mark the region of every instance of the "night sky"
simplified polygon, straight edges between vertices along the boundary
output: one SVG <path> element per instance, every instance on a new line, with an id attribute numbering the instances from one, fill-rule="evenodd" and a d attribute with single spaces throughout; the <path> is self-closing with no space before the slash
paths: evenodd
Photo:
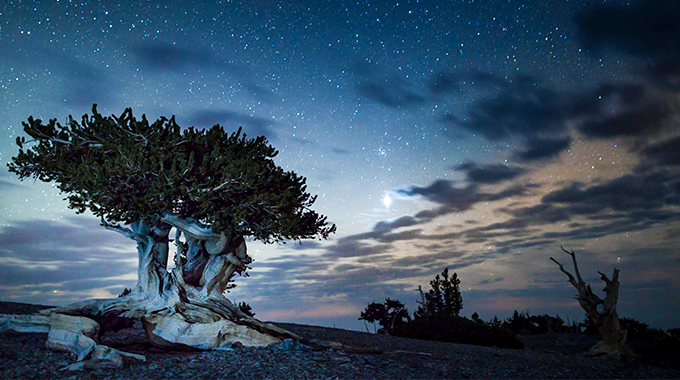
<path id="1" fill-rule="evenodd" d="M 218 123 L 231 132 L 242 126 L 249 136 L 265 135 L 280 152 L 275 163 L 308 178 L 308 191 L 320 195 L 314 207 L 339 228 L 329 240 L 277 246 L 249 242 L 249 252 L 255 259 L 250 278 L 239 278 L 229 299 L 249 302 L 260 319 L 363 329 L 358 313 L 370 302 L 396 297 L 414 311 L 417 285 L 424 285 L 446 267 L 459 275 L 464 303 L 462 314 L 506 318 L 514 309 L 584 319 L 573 289 L 550 256 L 572 267 L 559 245 L 575 250 L 582 274 L 599 296 L 604 285 L 596 271 L 622 270 L 618 313 L 661 328 L 680 327 L 680 176 L 680 1 L 521 1 L 517 0 L 385 1 L 234 1 L 102 2 L 13 0 L 0 9 L 0 300 L 58 305 L 88 298 L 114 297 L 136 283 L 136 243 L 101 227 L 91 213 L 76 216 L 53 185 L 29 180 L 20 182 L 5 165 L 19 150 L 14 142 L 28 116 L 62 121 L 90 112 L 94 102 L 103 115 L 121 114 L 127 106 L 151 119 L 174 115 L 181 126 L 209 127 Z"/>

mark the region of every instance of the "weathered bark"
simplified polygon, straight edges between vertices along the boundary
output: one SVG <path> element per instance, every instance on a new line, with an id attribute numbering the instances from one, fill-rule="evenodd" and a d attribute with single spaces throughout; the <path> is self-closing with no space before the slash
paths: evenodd
<path id="1" fill-rule="evenodd" d="M 116 299 L 90 300 L 48 310 L 52 317 L 48 347 L 71 350 L 79 361 L 89 358 L 88 364 L 75 366 L 71 369 L 121 365 L 124 354 L 106 347 L 98 349 L 98 356 L 93 356 L 100 336 L 107 332 L 130 326 L 134 320 L 141 320 L 148 338 L 152 344 L 165 349 L 215 349 L 228 348 L 236 343 L 248 346 L 261 346 L 287 339 L 302 340 L 298 335 L 248 316 L 222 294 L 235 273 L 243 273 L 252 260 L 247 254 L 245 240 L 241 237 L 229 241 L 224 234 L 216 234 L 196 221 L 166 215 L 152 222 L 134 222 L 129 229 L 101 221 L 106 228 L 120 233 L 136 241 L 139 260 L 137 285 L 130 293 Z M 167 269 L 168 251 L 168 235 L 172 226 L 180 231 L 176 237 L 179 253 L 186 255 L 170 273 Z M 179 242 L 180 233 L 185 235 L 186 242 Z M 84 327 L 89 323 L 97 328 Z M 65 324 L 53 321 L 71 321 Z"/>
<path id="2" fill-rule="evenodd" d="M 619 270 L 615 268 L 611 280 L 604 274 L 598 271 L 606 285 L 603 290 L 606 294 L 604 301 L 592 292 L 590 284 L 586 283 L 582 278 L 579 271 L 574 251 L 570 252 L 561 247 L 563 251 L 572 257 L 576 278 L 572 274 L 565 270 L 563 265 L 551 257 L 550 259 L 559 265 L 560 270 L 567 275 L 571 284 L 578 290 L 579 294 L 575 298 L 588 315 L 594 322 L 598 329 L 602 340 L 589 350 L 586 354 L 590 356 L 601 356 L 621 360 L 630 360 L 636 357 L 634 351 L 626 342 L 626 330 L 621 330 L 616 308 L 619 288 Z"/>

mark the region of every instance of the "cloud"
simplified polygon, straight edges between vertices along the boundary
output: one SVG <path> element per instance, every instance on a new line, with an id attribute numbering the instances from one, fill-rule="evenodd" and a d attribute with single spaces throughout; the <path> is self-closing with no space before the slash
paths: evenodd
<path id="1" fill-rule="evenodd" d="M 676 166 L 680 165 L 680 136 L 654 144 L 649 145 L 642 150 L 642 153 L 655 164 L 663 166 Z"/>
<path id="2" fill-rule="evenodd" d="M 15 191 L 20 189 L 24 187 L 19 183 L 16 183 L 5 180 L 4 179 L 0 179 L 0 191 L 6 190 L 9 191 Z"/>
<path id="3" fill-rule="evenodd" d="M 666 125 L 666 121 L 672 118 L 676 113 L 674 109 L 665 103 L 664 99 L 656 99 L 648 104 L 643 104 L 631 109 L 625 109 L 610 116 L 602 118 L 595 118 L 587 121 L 578 127 L 579 131 L 591 138 L 609 138 L 621 136 L 642 136 L 663 130 Z"/>
<path id="4" fill-rule="evenodd" d="M 680 47 L 677 43 L 680 38 L 680 26 L 677 21 L 680 17 L 680 3 L 673 0 L 642 0 L 627 6 L 619 6 L 608 4 L 598 4 L 588 8 L 577 15 L 576 21 L 581 42 L 586 48 L 597 51 L 605 47 L 610 46 L 629 54 L 644 58 L 652 57 L 659 61 L 674 60 L 680 58 Z"/>
<path id="5" fill-rule="evenodd" d="M 189 115 L 189 122 L 200 128 L 208 128 L 216 124 L 219 124 L 231 129 L 235 130 L 240 126 L 244 126 L 244 132 L 253 137 L 263 135 L 271 142 L 278 141 L 278 134 L 272 128 L 276 123 L 274 120 L 265 118 L 252 116 L 228 110 L 196 110 Z"/>
<path id="6" fill-rule="evenodd" d="M 373 81 L 369 81 L 362 83 L 358 86 L 359 93 L 369 99 L 374 100 L 386 106 L 393 108 L 403 108 L 415 106 L 424 102 L 425 98 L 412 90 L 405 80 L 396 79 L 387 79 L 383 82 Z"/>
<path id="7" fill-rule="evenodd" d="M 55 92 L 58 94 L 54 99 L 57 103 L 62 104 L 67 103 L 71 107 L 83 107 L 89 110 L 94 103 L 104 106 L 111 106 L 111 90 L 114 86 L 114 82 L 105 72 L 90 64 L 83 58 L 50 53 L 51 71 L 62 76 L 66 79 L 66 84 L 61 91 Z"/>
<path id="8" fill-rule="evenodd" d="M 84 283 L 89 281 L 92 286 L 98 281 L 103 281 L 108 285 L 118 286 L 129 285 L 130 280 L 121 280 L 122 276 L 136 273 L 136 255 L 134 242 L 114 232 L 106 230 L 93 218 L 73 217 L 63 221 L 39 220 L 17 221 L 0 229 L 0 241 L 4 241 L 0 253 L 0 287 L 23 285 L 39 286 L 48 283 L 50 288 L 68 291 L 75 289 L 81 290 L 87 288 Z M 79 282 L 80 286 L 73 283 Z"/>
<path id="9" fill-rule="evenodd" d="M 337 154 L 344 155 L 350 154 L 350 151 L 346 150 L 347 149 L 335 148 L 331 148 L 331 150 L 332 152 Z"/>
<path id="10" fill-rule="evenodd" d="M 242 86 L 243 90 L 257 100 L 268 103 L 278 102 L 280 98 L 267 88 L 253 82 L 253 75 L 245 65 L 234 64 L 232 60 L 226 59 L 222 56 L 214 53 L 213 49 L 197 44 L 183 47 L 178 45 L 160 41 L 152 41 L 139 44 L 131 48 L 132 53 L 136 58 L 138 63 L 147 71 L 154 74 L 168 72 L 194 72 L 204 70 L 226 75 L 232 78 Z"/>
<path id="11" fill-rule="evenodd" d="M 386 77 L 383 72 L 371 64 L 365 61 L 360 61 L 351 65 L 351 69 L 355 74 L 358 79 L 356 86 L 357 92 L 362 96 L 391 108 L 406 108 L 416 106 L 421 104 L 427 99 L 415 91 L 407 80 L 397 77 Z"/>
<path id="12" fill-rule="evenodd" d="M 515 157 L 522 161 L 532 161 L 549 158 L 557 156 L 561 152 L 566 151 L 569 147 L 571 143 L 571 138 L 566 137 L 564 138 L 558 138 L 554 139 L 550 138 L 530 138 L 527 142 L 524 150 L 520 150 L 515 153 Z"/>
<path id="13" fill-rule="evenodd" d="M 133 52 L 141 64 L 151 72 L 176 71 L 183 71 L 191 68 L 200 67 L 208 68 L 217 63 L 217 57 L 209 50 L 196 47 L 188 48 L 183 48 L 173 44 L 157 41 L 148 42 L 132 48 Z"/>
<path id="14" fill-rule="evenodd" d="M 440 72 L 438 75 L 433 76 L 428 80 L 427 87 L 430 93 L 436 96 L 454 92 L 459 90 L 458 82 L 459 78 L 453 73 Z"/>
<path id="15" fill-rule="evenodd" d="M 552 192 L 543 197 L 542 201 L 544 204 L 565 205 L 570 214 L 596 214 L 605 210 L 609 210 L 633 213 L 644 210 L 657 210 L 669 205 L 677 194 L 673 186 L 669 186 L 674 177 L 669 172 L 656 172 L 652 173 L 637 173 L 622 176 L 601 184 L 585 187 L 582 183 L 576 182 L 558 190 Z"/>
<path id="16" fill-rule="evenodd" d="M 476 184 L 468 185 L 460 188 L 454 187 L 452 181 L 444 180 L 438 180 L 426 187 L 413 186 L 410 188 L 397 191 L 403 195 L 410 196 L 419 195 L 424 197 L 430 201 L 440 204 L 443 208 L 434 212 L 435 213 L 421 212 L 415 216 L 422 218 L 427 216 L 432 217 L 446 213 L 453 212 L 460 212 L 470 210 L 476 203 L 496 201 L 509 198 L 527 195 L 531 189 L 533 189 L 538 185 L 514 185 L 498 192 L 480 192 Z"/>
<path id="17" fill-rule="evenodd" d="M 518 77 L 513 82 L 508 82 L 508 86 L 494 97 L 478 100 L 463 118 L 449 114 L 443 115 L 442 122 L 459 127 L 473 133 L 479 134 L 491 141 L 512 137 L 533 137 L 539 134 L 552 136 L 564 132 L 565 128 L 564 100 L 560 93 L 548 88 L 539 87 L 535 79 L 527 77 Z"/>
<path id="18" fill-rule="evenodd" d="M 469 161 L 456 167 L 455 169 L 466 173 L 468 180 L 474 183 L 481 184 L 494 184 L 506 181 L 511 180 L 525 173 L 527 169 L 499 164 L 486 165 L 481 167 L 471 161 Z"/>

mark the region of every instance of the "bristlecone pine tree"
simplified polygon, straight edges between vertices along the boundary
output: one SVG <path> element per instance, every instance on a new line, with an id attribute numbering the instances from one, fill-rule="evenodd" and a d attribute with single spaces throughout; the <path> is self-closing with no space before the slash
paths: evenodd
<path id="1" fill-rule="evenodd" d="M 579 301 L 580 306 L 585 310 L 587 316 L 593 321 L 599 332 L 602 339 L 586 353 L 591 356 L 603 356 L 614 359 L 623 360 L 631 360 L 635 358 L 635 352 L 626 342 L 627 335 L 626 331 L 621 329 L 617 309 L 617 304 L 619 288 L 619 269 L 614 269 L 611 280 L 603 273 L 598 271 L 606 285 L 604 289 L 605 299 L 603 300 L 592 292 L 591 286 L 583 280 L 579 271 L 574 250 L 568 251 L 561 247 L 562 251 L 571 256 L 576 277 L 564 269 L 564 265 L 551 257 L 552 261 L 559 265 L 560 271 L 567 275 L 570 283 L 578 290 L 578 295 L 574 298 Z"/>
<path id="2" fill-rule="evenodd" d="M 46 124 L 30 116 L 23 130 L 33 140 L 17 137 L 19 152 L 9 165 L 9 170 L 23 179 L 31 177 L 55 184 L 67 197 L 69 207 L 80 213 L 90 210 L 106 229 L 120 233 L 136 242 L 139 259 L 137 284 L 131 292 L 115 299 L 86 301 L 51 310 L 50 347 L 74 351 L 80 360 L 98 346 L 97 340 L 104 332 L 128 326 L 131 320 L 141 320 L 151 342 L 157 346 L 173 348 L 218 348 L 238 342 L 247 345 L 263 345 L 287 338 L 300 338 L 291 333 L 249 317 L 223 295 L 235 273 L 245 274 L 252 259 L 248 256 L 244 238 L 249 236 L 266 243 L 315 238 L 327 238 L 336 228 L 310 208 L 317 198 L 306 192 L 305 178 L 276 166 L 273 159 L 278 153 L 263 136 L 248 139 L 241 131 L 229 134 L 218 125 L 206 130 L 182 129 L 171 119 L 162 118 L 152 123 L 134 118 L 131 109 L 127 109 L 118 117 L 103 117 L 93 105 L 92 116 L 84 115 L 80 123 L 70 117 L 65 126 L 51 120 Z M 170 273 L 167 269 L 170 230 L 175 227 L 174 243 L 178 246 L 177 265 Z M 68 342 L 67 335 L 74 333 L 83 341 L 83 334 L 94 342 Z M 96 321 L 94 333 L 82 327 Z"/>

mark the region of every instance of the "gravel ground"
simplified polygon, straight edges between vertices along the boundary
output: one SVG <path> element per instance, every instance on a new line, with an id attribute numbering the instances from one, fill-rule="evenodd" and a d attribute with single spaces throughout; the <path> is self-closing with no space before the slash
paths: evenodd
<path id="1" fill-rule="evenodd" d="M 123 369 L 71 373 L 58 370 L 72 362 L 68 354 L 49 351 L 45 347 L 46 334 L 25 334 L 6 332 L 0 334 L 0 379 L 27 378 L 141 379 L 158 378 L 259 378 L 283 379 L 328 378 L 407 378 L 676 378 L 680 378 L 680 371 L 637 363 L 627 364 L 579 356 L 571 352 L 589 344 L 579 337 L 556 334 L 541 338 L 531 337 L 527 342 L 527 349 L 513 350 L 400 338 L 338 329 L 282 323 L 276 324 L 310 339 L 331 340 L 350 345 L 381 348 L 385 353 L 377 355 L 363 355 L 334 350 L 313 350 L 306 346 L 289 342 L 263 348 L 238 348 L 227 351 L 165 352 L 156 349 L 148 344 L 139 326 L 106 335 L 102 338 L 102 343 L 121 350 L 146 355 L 147 362 L 127 362 Z M 0 305 L 0 313 L 7 313 Z M 405 353 L 399 350 L 421 353 Z"/>

